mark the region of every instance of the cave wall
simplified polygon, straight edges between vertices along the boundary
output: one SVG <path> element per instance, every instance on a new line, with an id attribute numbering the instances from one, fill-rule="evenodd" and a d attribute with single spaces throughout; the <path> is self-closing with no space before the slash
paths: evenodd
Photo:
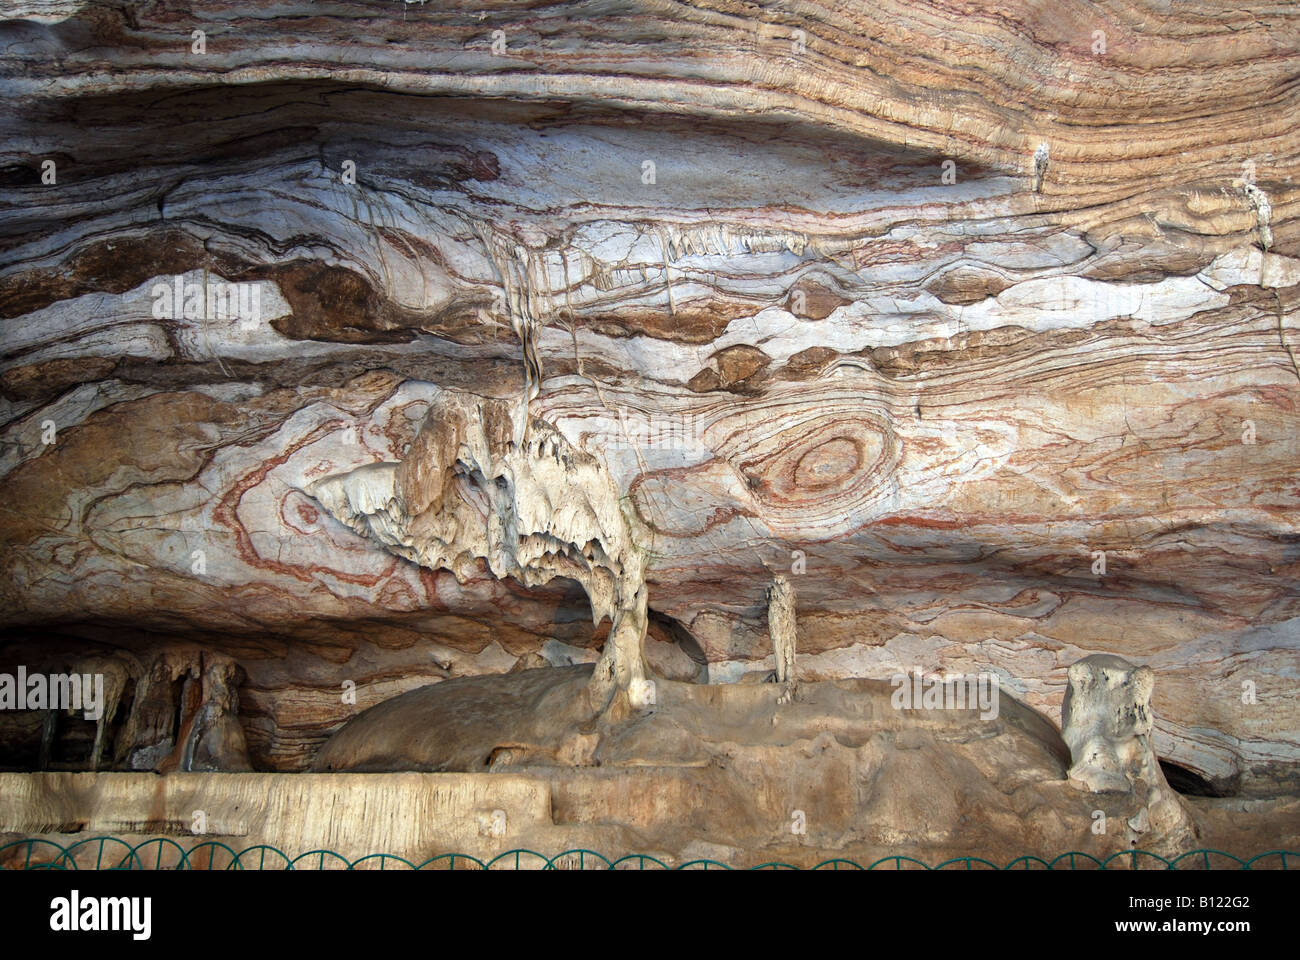
<path id="1" fill-rule="evenodd" d="M 1069 664 L 1090 653 L 1117 654 L 1155 669 L 1155 742 L 1160 756 L 1231 791 L 1293 784 L 1300 752 L 1296 481 L 1300 258 L 1297 10 L 1283 3 L 880 3 L 611 1 L 599 3 L 41 2 L 10 4 L 3 18 L 0 231 L 0 615 L 6 661 L 191 643 L 235 659 L 245 673 L 238 710 L 255 767 L 302 770 L 321 741 L 360 708 L 438 678 L 595 658 L 603 636 L 573 583 L 537 588 L 419 568 L 337 522 L 307 491 L 319 478 L 404 458 L 428 407 L 445 389 L 516 400 L 605 465 L 647 538 L 651 665 L 678 678 L 726 682 L 773 665 L 765 592 L 777 572 L 796 586 L 801 677 L 888 676 L 902 669 L 998 671 L 1008 692 L 1056 718 Z M 257 285 L 257 317 L 211 318 L 165 302 L 177 279 Z"/>

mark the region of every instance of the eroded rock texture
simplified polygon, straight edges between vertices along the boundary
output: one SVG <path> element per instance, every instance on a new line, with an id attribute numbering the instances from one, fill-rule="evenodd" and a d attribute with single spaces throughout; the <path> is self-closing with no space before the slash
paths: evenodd
<path id="1" fill-rule="evenodd" d="M 1300 741 L 1296 483 L 1300 256 L 1300 13 L 1289 3 L 1029 2 L 1017 4 L 617 0 L 588 4 L 335 2 L 143 3 L 31 0 L 3 11 L 0 230 L 0 614 L 9 644 L 69 657 L 120 650 L 145 659 L 163 642 L 188 642 L 240 665 L 239 718 L 256 769 L 303 770 L 327 737 L 362 708 L 439 679 L 596 660 L 619 610 L 644 622 L 647 669 L 683 681 L 727 682 L 772 666 L 766 591 L 778 571 L 797 589 L 800 678 L 886 677 L 900 670 L 994 671 L 1024 703 L 1057 717 L 1070 664 L 1092 653 L 1115 654 L 1155 670 L 1153 750 L 1211 792 L 1294 790 Z M 473 499 L 450 454 L 451 421 L 426 422 L 453 395 L 500 416 L 501 431 L 582 461 L 607 481 L 626 533 L 603 505 L 582 523 L 611 566 L 569 535 L 525 559 L 481 541 L 442 569 L 444 533 L 417 546 L 407 524 L 376 525 L 394 488 L 420 502 L 409 521 L 435 526 L 472 510 L 483 532 L 514 503 L 526 453 L 470 431 L 482 480 Z M 636 546 L 645 594 L 608 609 L 594 583 L 633 562 L 608 545 L 623 536 Z M 246 308 L 244 317 L 209 316 L 218 294 Z M 552 532 L 555 514 L 537 515 L 526 533 Z"/>
<path id="2" fill-rule="evenodd" d="M 1175 844 L 1192 833 L 1191 817 L 1167 782 L 1149 739 L 1152 728 L 1150 701 L 1155 678 L 1149 667 L 1136 667 L 1121 658 L 1109 655 L 1092 655 L 1071 666 L 1068 671 L 1069 686 L 1063 702 L 1061 731 L 1073 761 L 1066 777 L 1072 786 L 1095 793 L 1119 793 L 1131 796 L 1137 810 L 1125 821 L 1135 842 L 1151 832 L 1162 844 Z"/>

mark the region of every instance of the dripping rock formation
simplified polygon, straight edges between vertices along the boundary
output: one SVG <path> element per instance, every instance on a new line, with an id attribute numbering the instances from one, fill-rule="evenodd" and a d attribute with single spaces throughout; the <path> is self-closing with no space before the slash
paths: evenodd
<path id="1" fill-rule="evenodd" d="M 64 709 L 0 709 L 0 834 L 98 824 L 125 833 L 182 827 L 198 795 L 232 836 L 420 851 L 506 842 L 474 825 L 497 808 L 539 845 L 648 844 L 670 858 L 707 848 L 740 862 L 754 849 L 1047 853 L 1201 842 L 1247 853 L 1300 844 L 1300 364 L 1300 8 L 1276 2 L 849 0 L 511 2 L 13 0 L 0 20 L 0 673 L 102 674 L 106 709 L 98 721 Z M 360 770 L 388 771 L 396 803 L 457 812 L 397 837 L 341 832 L 321 810 L 377 802 Z M 917 674 L 996 682 L 999 717 L 888 707 L 889 682 Z M 783 786 L 803 776 L 826 785 L 821 808 Z M 1103 722 L 1119 696 L 1136 719 L 1122 732 Z M 790 849 L 792 809 L 806 814 L 805 847 Z M 166 782 L 161 820 L 148 799 L 155 772 Z M 1094 810 L 1125 826 L 1097 836 Z"/>

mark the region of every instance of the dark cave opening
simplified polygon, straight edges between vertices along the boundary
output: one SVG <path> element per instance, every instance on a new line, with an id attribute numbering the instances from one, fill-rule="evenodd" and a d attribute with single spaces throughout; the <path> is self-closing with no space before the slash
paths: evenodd
<path id="1" fill-rule="evenodd" d="M 1217 783 L 1183 766 L 1164 758 L 1159 758 L 1160 767 L 1170 787 L 1177 793 L 1187 796 L 1212 797 L 1224 797 L 1236 795 L 1237 791 L 1235 782 L 1225 783 Z"/>

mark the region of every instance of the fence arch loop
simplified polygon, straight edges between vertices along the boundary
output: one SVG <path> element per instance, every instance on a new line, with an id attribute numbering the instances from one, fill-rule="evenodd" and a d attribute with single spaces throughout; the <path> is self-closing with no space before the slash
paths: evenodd
<path id="1" fill-rule="evenodd" d="M 977 855 L 950 858 L 932 866 L 912 856 L 897 854 L 882 857 L 865 866 L 849 858 L 832 857 L 806 868 L 783 861 L 768 861 L 744 868 L 706 858 L 692 859 L 674 867 L 650 854 L 629 853 L 612 860 L 597 851 L 584 848 L 568 849 L 549 857 L 537 851 L 521 848 L 505 851 L 485 861 L 466 853 L 438 853 L 416 864 L 395 853 L 370 853 L 352 861 L 337 851 L 320 848 L 292 857 L 271 844 L 257 844 L 238 851 L 215 839 L 201 841 L 187 850 L 171 837 L 155 837 L 131 846 L 125 839 L 105 835 L 81 839 L 66 846 L 41 836 L 0 844 L 0 870 L 282 870 L 286 871 L 386 869 L 508 870 L 539 869 L 545 872 L 570 869 L 587 870 L 837 870 L 914 869 L 927 870 L 1102 869 L 1289 869 L 1292 858 L 1300 864 L 1300 851 L 1271 849 L 1245 859 L 1222 850 L 1204 848 L 1183 852 L 1171 860 L 1153 852 L 1139 849 L 1120 850 L 1102 859 L 1081 851 L 1068 851 L 1048 860 L 1029 854 L 1013 858 L 1004 867 Z M 118 847 L 125 851 L 114 865 Z M 78 864 L 78 857 L 85 857 L 86 866 Z"/>

